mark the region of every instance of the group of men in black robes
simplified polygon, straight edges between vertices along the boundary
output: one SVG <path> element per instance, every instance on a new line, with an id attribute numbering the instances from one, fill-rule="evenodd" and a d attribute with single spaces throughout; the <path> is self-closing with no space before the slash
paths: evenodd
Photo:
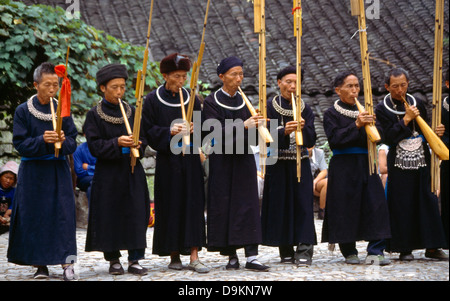
<path id="1" fill-rule="evenodd" d="M 131 167 L 130 151 L 137 148 L 141 157 L 147 144 L 157 151 L 155 178 L 155 208 L 156 216 L 152 253 L 171 257 L 169 269 L 183 269 L 180 255 L 190 255 L 189 268 L 203 274 L 210 269 L 199 260 L 198 252 L 203 247 L 229 257 L 226 269 L 240 269 L 237 249 L 244 248 L 246 259 L 245 268 L 265 272 L 270 268 L 257 260 L 258 245 L 278 246 L 282 262 L 310 265 L 313 257 L 313 245 L 317 244 L 314 222 L 312 177 L 307 148 L 315 145 L 314 115 L 309 105 L 301 101 L 302 121 L 293 121 L 292 96 L 295 91 L 297 77 L 295 67 L 282 69 L 276 78 L 281 93 L 268 101 L 267 110 L 268 122 L 259 114 L 252 116 L 239 90 L 244 77 L 243 61 L 236 57 L 225 58 L 216 69 L 223 85 L 220 89 L 211 93 L 202 104 L 197 97 L 190 99 L 190 91 L 183 88 L 191 65 L 189 57 L 176 53 L 161 60 L 160 69 L 166 82 L 146 96 L 143 107 L 140 143 L 136 146 L 132 136 L 127 132 L 126 121 L 133 127 L 135 108 L 123 101 L 128 71 L 124 65 L 112 64 L 102 67 L 97 74 L 97 84 L 103 95 L 99 103 L 88 112 L 84 127 L 89 150 L 98 159 L 92 185 L 86 246 L 86 251 L 101 251 L 110 263 L 109 273 L 116 275 L 125 273 L 120 260 L 122 250 L 128 250 L 128 272 L 139 275 L 147 274 L 147 269 L 139 264 L 145 253 L 150 204 L 145 172 L 139 160 Z M 416 168 L 402 164 L 399 147 L 406 140 L 420 138 L 420 129 L 415 126 L 414 117 L 420 115 L 427 118 L 423 102 L 408 95 L 412 108 L 405 108 L 399 100 L 406 92 L 409 81 L 406 71 L 397 68 L 387 76 L 386 88 L 390 93 L 376 109 L 378 119 L 365 112 L 359 113 L 354 103 L 360 89 L 358 77 L 351 72 L 338 74 L 333 85 L 340 98 L 324 113 L 324 126 L 333 154 L 329 169 L 327 198 L 322 238 L 323 242 L 338 243 L 347 263 L 359 263 L 355 242 L 359 240 L 369 240 L 367 263 L 390 264 L 383 254 L 385 249 L 400 253 L 400 259 L 411 260 L 413 249 L 427 248 L 426 257 L 445 259 L 449 257 L 439 248 L 449 248 L 439 214 L 437 198 L 430 190 L 429 152 L 425 140 L 421 140 Z M 69 166 L 64 156 L 75 152 L 77 132 L 71 117 L 64 117 L 62 134 L 56 133 L 52 127 L 49 101 L 53 101 L 59 86 L 52 64 L 45 63 L 36 70 L 35 83 L 38 94 L 19 106 L 14 117 L 14 144 L 22 157 L 10 232 L 9 261 L 19 264 L 38 266 L 35 278 L 48 277 L 47 264 L 63 264 L 65 279 L 72 280 L 74 276 L 72 256 L 76 256 L 75 229 L 75 214 Z M 369 173 L 365 125 L 375 122 L 383 140 L 389 145 L 387 202 L 379 175 Z M 268 147 L 268 155 L 276 157 L 275 164 L 267 166 L 262 203 L 259 205 L 256 162 L 250 146 L 258 141 L 250 137 L 262 123 L 269 125 L 276 142 Z M 209 162 L 208 188 L 205 194 L 203 171 L 195 143 L 183 145 L 182 136 L 189 136 L 191 143 L 198 135 L 205 137 L 214 132 L 221 134 L 209 142 L 213 152 L 206 154 Z M 295 132 L 300 124 L 304 139 L 301 156 L 301 182 L 297 181 Z M 201 112 L 200 121 L 191 122 L 182 119 L 182 105 L 186 111 L 191 101 L 195 112 Z M 61 156 L 54 156 L 54 142 L 62 142 Z M 448 135 L 448 115 L 446 125 L 439 127 L 439 135 Z"/>

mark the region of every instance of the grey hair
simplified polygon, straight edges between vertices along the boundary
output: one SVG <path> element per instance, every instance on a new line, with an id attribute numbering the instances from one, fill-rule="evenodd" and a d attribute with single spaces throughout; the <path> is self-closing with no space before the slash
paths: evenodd
<path id="1" fill-rule="evenodd" d="M 51 63 L 47 62 L 44 62 L 36 68 L 34 72 L 33 77 L 34 82 L 40 83 L 43 74 L 56 74 L 55 70 L 54 69 L 55 67 L 56 66 Z"/>

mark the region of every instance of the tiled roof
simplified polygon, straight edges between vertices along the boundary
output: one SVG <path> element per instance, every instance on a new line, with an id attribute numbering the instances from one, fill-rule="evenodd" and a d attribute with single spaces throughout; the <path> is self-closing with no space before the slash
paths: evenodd
<path id="1" fill-rule="evenodd" d="M 393 67 L 386 62 L 409 69 L 411 77 L 410 92 L 426 97 L 426 101 L 430 102 L 433 84 L 435 1 L 429 0 L 380 0 L 380 15 L 378 19 L 367 19 L 367 26 L 369 50 L 375 59 L 370 61 L 374 102 L 377 103 L 384 93 L 384 74 Z M 360 51 L 358 35 L 351 39 L 358 28 L 357 17 L 352 17 L 350 11 L 350 0 L 320 0 L 316 1 L 303 1 L 302 67 L 306 70 L 302 87 L 303 96 L 316 112 L 319 143 L 323 142 L 322 114 L 332 103 L 334 99 L 331 83 L 337 72 L 349 69 L 361 75 Z M 215 69 L 221 59 L 231 55 L 239 56 L 245 63 L 244 87 L 250 96 L 258 91 L 258 37 L 253 30 L 253 6 L 251 1 L 239 0 L 211 0 L 205 39 L 206 48 L 200 73 L 200 79 L 211 84 L 214 88 L 220 85 Z M 172 52 L 180 52 L 196 58 L 200 42 L 207 0 L 155 0 L 153 16 L 150 48 L 154 60 L 158 61 Z M 131 44 L 145 45 L 146 41 L 150 0 L 137 1 L 115 0 L 79 1 L 81 17 L 85 22 Z M 268 95 L 276 93 L 275 75 L 283 67 L 296 64 L 295 39 L 293 35 L 292 0 L 267 0 L 266 5 Z M 70 5 L 64 0 L 24 0 L 28 4 L 38 4 L 58 5 L 66 9 Z M 448 0 L 445 4 L 445 35 L 448 39 Z M 448 47 L 444 47 L 444 71 L 449 67 Z"/>

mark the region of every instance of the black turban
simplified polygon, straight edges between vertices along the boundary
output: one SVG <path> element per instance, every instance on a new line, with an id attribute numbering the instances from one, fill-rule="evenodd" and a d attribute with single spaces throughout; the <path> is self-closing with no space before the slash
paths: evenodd
<path id="1" fill-rule="evenodd" d="M 191 67 L 191 62 L 189 58 L 187 56 L 176 53 L 172 53 L 174 54 L 169 55 L 162 59 L 160 63 L 160 72 L 163 74 L 168 74 L 174 71 L 182 70 L 183 71 L 189 72 L 189 71 Z"/>
<path id="2" fill-rule="evenodd" d="M 289 66 L 280 71 L 277 75 L 277 80 L 280 80 L 285 76 L 289 74 L 296 74 L 297 71 L 296 68 L 297 67 Z"/>
<path id="3" fill-rule="evenodd" d="M 230 69 L 234 67 L 240 66 L 243 67 L 243 62 L 238 58 L 233 56 L 224 59 L 221 61 L 217 68 L 217 75 L 224 74 Z"/>
<path id="4" fill-rule="evenodd" d="M 117 78 L 124 78 L 126 81 L 128 78 L 128 74 L 126 66 L 121 64 L 109 64 L 100 69 L 97 73 L 96 76 L 98 86 L 105 85 L 111 80 Z"/>
<path id="5" fill-rule="evenodd" d="M 296 67 L 292 66 L 288 66 L 280 71 L 277 75 L 277 80 L 280 80 L 285 76 L 289 74 L 296 74 Z M 301 72 L 301 81 L 303 81 L 304 74 L 304 70 L 302 67 Z"/>

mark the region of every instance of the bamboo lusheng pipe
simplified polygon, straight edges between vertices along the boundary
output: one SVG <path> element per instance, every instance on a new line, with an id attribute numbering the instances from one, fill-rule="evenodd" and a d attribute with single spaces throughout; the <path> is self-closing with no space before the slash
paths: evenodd
<path id="1" fill-rule="evenodd" d="M 301 126 L 301 120 L 302 119 L 298 120 L 297 114 L 294 113 L 295 112 L 297 111 L 297 107 L 295 97 L 293 93 L 291 95 L 292 108 L 293 112 L 293 118 L 294 121 L 298 121 L 298 125 L 299 124 L 296 131 L 295 130 L 296 143 L 298 146 L 302 146 L 303 144 L 303 136 Z"/>
<path id="2" fill-rule="evenodd" d="M 374 115 L 372 92 L 372 88 L 369 63 L 370 59 L 370 53 L 368 49 L 367 33 L 366 18 L 365 13 L 364 0 L 351 0 L 351 11 L 353 16 L 358 16 L 358 28 L 360 40 L 360 46 L 363 81 L 363 85 L 365 104 L 365 109 L 370 115 Z M 379 140 L 375 132 L 376 131 L 367 131 L 366 127 L 367 137 L 369 170 L 370 174 L 378 173 L 376 140 Z M 357 100 L 355 101 L 359 104 Z"/>
<path id="3" fill-rule="evenodd" d="M 261 136 L 267 144 L 268 143 L 272 143 L 273 141 L 273 139 L 270 133 L 266 127 L 264 125 L 260 124 L 258 126 L 258 130 Z M 258 113 L 249 100 L 240 87 L 238 87 L 239 91 L 243 98 L 247 107 L 249 110 L 252 116 L 254 116 L 258 115 Z"/>
<path id="4" fill-rule="evenodd" d="M 141 123 L 143 106 L 143 101 L 146 75 L 148 58 L 149 54 L 149 47 L 151 28 L 153 8 L 154 4 L 154 0 L 152 0 L 151 3 L 149 16 L 146 47 L 145 48 L 143 62 L 143 66 L 142 70 L 139 70 L 137 75 L 135 96 L 136 98 L 135 111 L 135 115 L 133 129 L 132 134 L 134 142 L 134 145 L 139 145 Z M 139 151 L 131 153 L 131 161 L 132 173 L 134 172 L 134 168 L 136 164 L 137 158 L 139 158 Z"/>
<path id="5" fill-rule="evenodd" d="M 425 138 L 433 152 L 442 160 L 449 160 L 449 150 L 443 142 L 425 121 L 421 116 L 417 116 L 415 119 Z M 402 95 L 402 100 L 406 108 L 411 106 Z"/>
<path id="6" fill-rule="evenodd" d="M 195 102 L 195 98 L 197 87 L 197 83 L 198 81 L 200 68 L 205 48 L 205 42 L 204 42 L 206 30 L 208 16 L 210 3 L 210 0 L 208 0 L 206 8 L 202 35 L 199 52 L 197 60 L 193 65 L 190 86 L 191 91 L 190 98 L 192 101 L 189 103 L 188 108 L 186 119 L 189 123 L 192 119 L 193 111 Z"/>
<path id="7" fill-rule="evenodd" d="M 52 97 L 50 97 L 50 106 L 52 118 L 53 129 L 56 131 L 57 126 L 56 115 Z M 56 150 L 61 148 L 61 142 L 55 142 L 54 146 Z"/>
<path id="8" fill-rule="evenodd" d="M 367 135 L 371 142 L 376 143 L 380 142 L 381 141 L 381 137 L 378 131 L 378 130 L 374 124 L 367 124 L 366 123 L 365 128 Z M 359 102 L 357 98 L 355 98 L 355 102 L 358 109 L 360 113 L 365 111 L 365 109 Z"/>
<path id="9" fill-rule="evenodd" d="M 183 146 L 182 144 L 183 155 L 185 152 L 185 148 L 190 145 L 190 123 L 187 119 L 185 108 L 183 95 L 182 90 L 183 89 L 179 88 L 180 101 L 181 107 L 182 118 L 186 126 L 186 129 L 187 133 L 183 133 Z"/>
<path id="10" fill-rule="evenodd" d="M 58 101 L 58 103 L 56 113 L 56 126 L 55 130 L 59 137 L 60 139 L 61 137 L 62 123 L 61 110 L 62 112 L 62 101 Z M 62 145 L 60 144 L 62 143 L 55 143 L 55 157 L 58 157 L 59 155 L 59 151 Z M 66 61 L 66 65 L 65 63 L 66 69 L 66 76 L 67 74 L 67 70 L 69 55 L 70 50 L 70 46 L 68 46 L 67 48 Z M 61 94 L 61 89 L 60 92 Z"/>
<path id="11" fill-rule="evenodd" d="M 266 9 L 265 0 L 254 0 L 254 32 L 258 34 L 259 44 L 259 68 L 258 66 L 259 74 L 259 99 L 258 104 L 260 113 L 266 121 L 267 118 L 267 74 L 266 61 L 267 57 L 266 50 L 266 20 L 265 11 Z M 267 155 L 267 148 L 266 141 L 259 141 L 260 154 L 259 152 L 260 165 L 263 176 L 266 170 L 265 170 Z M 263 124 L 265 128 L 266 126 L 265 120 Z"/>
<path id="12" fill-rule="evenodd" d="M 436 0 L 436 12 L 435 17 L 436 21 L 435 28 L 435 38 L 434 61 L 433 84 L 433 97 L 432 122 L 431 126 L 434 131 L 441 123 L 442 111 L 442 75 L 443 53 L 444 15 L 444 0 Z M 437 194 L 440 188 L 440 163 L 437 154 L 433 151 L 431 158 L 431 188 L 433 193 Z"/>
<path id="13" fill-rule="evenodd" d="M 294 16 L 294 35 L 296 38 L 296 73 L 297 77 L 296 86 L 296 97 L 301 103 L 301 84 L 302 80 L 301 75 L 302 66 L 301 59 L 301 49 L 302 27 L 302 4 L 301 0 L 293 0 L 293 8 L 292 12 Z M 296 155 L 297 173 L 298 183 L 301 179 L 301 145 L 303 145 L 303 135 L 300 136 L 301 132 L 301 126 L 299 121 L 296 133 Z M 301 105 L 297 105 L 295 111 L 293 107 L 293 116 L 295 116 L 294 120 L 301 121 Z M 292 104 L 295 105 L 295 100 L 296 99 L 292 98 Z"/>
<path id="14" fill-rule="evenodd" d="M 128 135 L 132 135 L 133 134 L 128 120 L 127 115 L 123 106 L 122 101 L 121 99 L 118 100 L 120 108 L 120 109 L 122 113 L 124 121 L 124 122 Z M 135 147 L 130 147 L 132 157 L 139 157 L 139 150 Z M 134 144 L 137 145 L 139 144 Z"/>

